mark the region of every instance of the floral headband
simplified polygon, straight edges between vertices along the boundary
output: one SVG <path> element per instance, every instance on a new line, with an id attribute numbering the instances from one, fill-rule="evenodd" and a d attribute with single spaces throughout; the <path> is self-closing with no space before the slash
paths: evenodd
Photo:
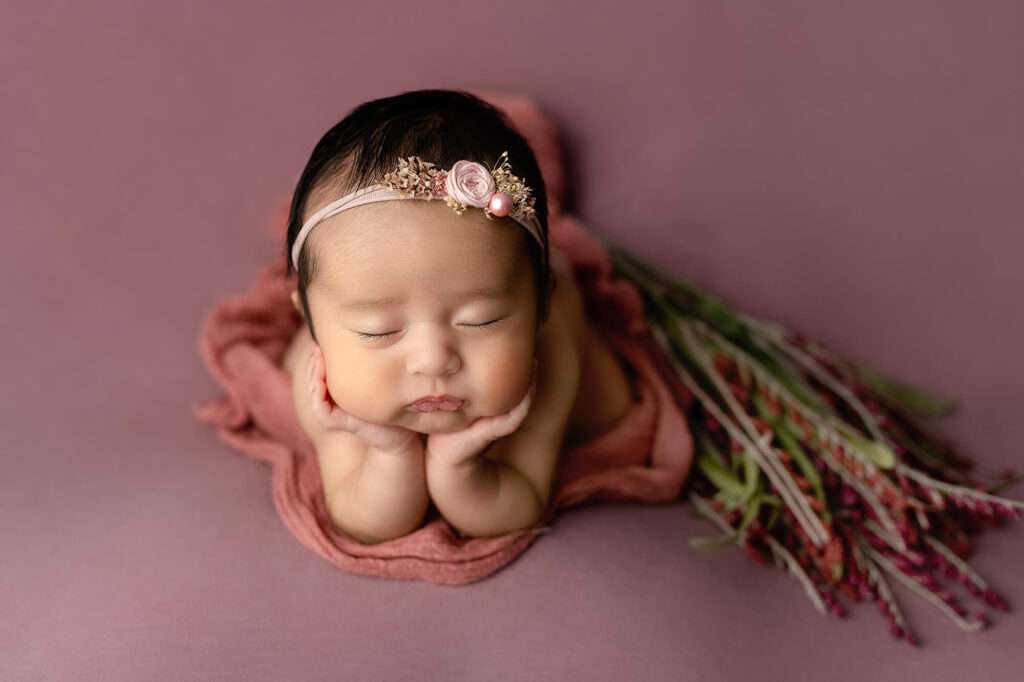
<path id="1" fill-rule="evenodd" d="M 537 218 L 531 189 L 519 178 L 511 173 L 506 151 L 501 154 L 494 168 L 490 170 L 479 163 L 467 160 L 456 161 L 447 172 L 415 156 L 400 159 L 395 170 L 384 175 L 382 182 L 353 192 L 321 208 L 306 221 L 298 233 L 291 251 L 292 266 L 297 270 L 302 245 L 317 224 L 350 208 L 379 201 L 413 199 L 442 199 L 460 216 L 469 206 L 481 208 L 488 219 L 494 216 L 511 218 L 524 226 L 543 248 L 540 224 Z"/>

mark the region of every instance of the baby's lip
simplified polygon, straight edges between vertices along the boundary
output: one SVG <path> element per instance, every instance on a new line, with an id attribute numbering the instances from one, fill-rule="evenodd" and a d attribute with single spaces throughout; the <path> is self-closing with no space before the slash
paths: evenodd
<path id="1" fill-rule="evenodd" d="M 445 394 L 438 396 L 425 396 L 409 404 L 409 408 L 418 411 L 437 411 L 439 410 L 452 411 L 459 409 L 465 402 L 463 399 Z"/>

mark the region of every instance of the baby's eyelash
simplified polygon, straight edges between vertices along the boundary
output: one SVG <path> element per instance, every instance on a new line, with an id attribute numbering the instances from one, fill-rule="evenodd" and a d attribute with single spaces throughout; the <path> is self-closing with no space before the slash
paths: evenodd
<path id="1" fill-rule="evenodd" d="M 362 340 L 372 340 L 386 337 L 394 334 L 398 332 L 389 332 L 377 334 L 359 332 L 355 332 Z M 479 328 L 490 327 L 505 319 L 503 316 L 502 318 L 498 318 L 488 322 L 479 324 L 466 324 L 463 326 L 469 326 Z"/>
<path id="2" fill-rule="evenodd" d="M 498 318 L 488 322 L 479 324 L 470 324 L 465 326 L 471 326 L 479 328 L 487 327 L 492 326 L 497 323 L 504 319 L 503 316 L 502 318 Z"/>
<path id="3" fill-rule="evenodd" d="M 388 336 L 396 332 L 391 332 L 379 334 L 372 334 L 368 333 L 356 332 L 357 335 L 362 339 L 367 340 L 371 340 Z"/>

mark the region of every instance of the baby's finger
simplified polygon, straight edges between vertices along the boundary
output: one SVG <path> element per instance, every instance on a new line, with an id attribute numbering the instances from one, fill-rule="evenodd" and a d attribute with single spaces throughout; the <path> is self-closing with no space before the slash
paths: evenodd
<path id="1" fill-rule="evenodd" d="M 321 362 L 319 355 L 314 351 L 309 354 L 308 362 L 307 381 L 311 383 L 316 381 L 320 372 Z"/>
<path id="2" fill-rule="evenodd" d="M 330 414 L 330 408 L 321 389 L 318 389 L 315 383 L 310 387 L 310 396 L 312 411 L 319 421 L 324 425 L 328 425 Z"/>
<path id="3" fill-rule="evenodd" d="M 536 392 L 536 379 L 532 379 L 527 391 L 524 396 L 516 406 L 508 412 L 508 417 L 518 420 L 521 420 L 529 410 L 531 404 Z"/>
<path id="4" fill-rule="evenodd" d="M 325 382 L 317 377 L 314 372 L 314 376 L 310 378 L 309 387 L 309 391 L 311 398 L 318 402 L 324 401 L 325 397 L 324 393 L 326 388 Z"/>
<path id="5" fill-rule="evenodd" d="M 325 401 L 329 408 L 335 404 L 331 401 L 327 383 L 327 379 L 322 355 L 318 353 L 314 358 L 313 363 L 313 375 L 312 382 L 316 389 L 318 395 Z"/>
<path id="6" fill-rule="evenodd" d="M 313 358 L 314 378 L 321 379 L 326 379 L 326 373 L 324 359 L 322 353 L 315 349 L 314 351 Z"/>
<path id="7" fill-rule="evenodd" d="M 306 378 L 307 386 L 313 382 L 315 375 L 315 359 L 312 353 L 307 357 L 306 370 Z"/>
<path id="8" fill-rule="evenodd" d="M 328 399 L 326 381 L 324 376 L 314 367 L 313 375 L 310 381 L 309 388 L 309 392 L 313 414 L 326 426 L 332 427 L 334 420 L 332 413 L 332 406 Z M 318 362 L 314 359 L 314 366 Z"/>
<path id="9" fill-rule="evenodd" d="M 321 423 L 329 429 L 351 430 L 350 425 L 350 416 L 335 405 L 329 399 L 323 391 L 317 391 L 313 399 L 313 412 Z"/>
<path id="10" fill-rule="evenodd" d="M 524 398 L 513 410 L 513 412 L 517 418 L 522 419 L 529 411 L 532 404 L 532 401 L 535 396 L 536 390 L 535 385 L 531 385 L 531 386 Z"/>
<path id="11" fill-rule="evenodd" d="M 519 403 L 509 412 L 510 421 L 514 422 L 516 427 L 518 426 L 528 413 L 531 407 L 534 398 L 536 394 L 536 382 L 532 381 L 527 392 Z"/>
<path id="12" fill-rule="evenodd" d="M 528 392 L 525 397 L 511 410 L 503 415 L 493 417 L 483 422 L 481 430 L 486 433 L 485 440 L 490 441 L 507 435 L 517 430 L 522 423 L 530 408 L 532 401 L 532 392 Z"/>
<path id="13" fill-rule="evenodd" d="M 513 410 L 508 413 L 504 428 L 506 434 L 516 430 L 522 423 L 529 411 L 532 403 L 533 390 L 527 392 L 524 398 Z"/>

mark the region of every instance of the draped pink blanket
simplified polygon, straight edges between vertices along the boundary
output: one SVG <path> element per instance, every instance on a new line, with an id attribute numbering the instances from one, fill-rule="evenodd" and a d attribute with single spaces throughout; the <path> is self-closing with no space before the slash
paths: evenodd
<path id="1" fill-rule="evenodd" d="M 312 443 L 301 428 L 292 403 L 290 377 L 277 365 L 302 321 L 289 299 L 295 276 L 286 280 L 284 261 L 265 267 L 247 293 L 223 300 L 210 311 L 203 324 L 199 344 L 202 359 L 225 394 L 196 406 L 196 417 L 214 426 L 219 437 L 241 453 L 270 463 L 273 500 L 280 517 L 300 542 L 342 569 L 359 574 L 460 585 L 486 577 L 512 561 L 548 530 L 560 510 L 589 501 L 671 502 L 679 497 L 693 461 L 693 444 L 680 404 L 679 386 L 666 384 L 665 369 L 651 346 L 641 299 L 631 283 L 611 277 L 611 265 L 604 247 L 575 219 L 561 212 L 565 181 L 555 126 L 527 98 L 496 94 L 476 93 L 505 111 L 536 153 L 550 196 L 549 239 L 571 259 L 591 322 L 615 352 L 633 371 L 634 407 L 612 429 L 583 444 L 567 448 L 560 456 L 551 501 L 544 519 L 533 528 L 488 538 L 465 538 L 432 509 L 423 526 L 406 536 L 374 545 L 362 545 L 331 525 L 323 497 L 319 469 Z M 283 219 L 274 224 L 274 238 L 283 238 Z"/>

